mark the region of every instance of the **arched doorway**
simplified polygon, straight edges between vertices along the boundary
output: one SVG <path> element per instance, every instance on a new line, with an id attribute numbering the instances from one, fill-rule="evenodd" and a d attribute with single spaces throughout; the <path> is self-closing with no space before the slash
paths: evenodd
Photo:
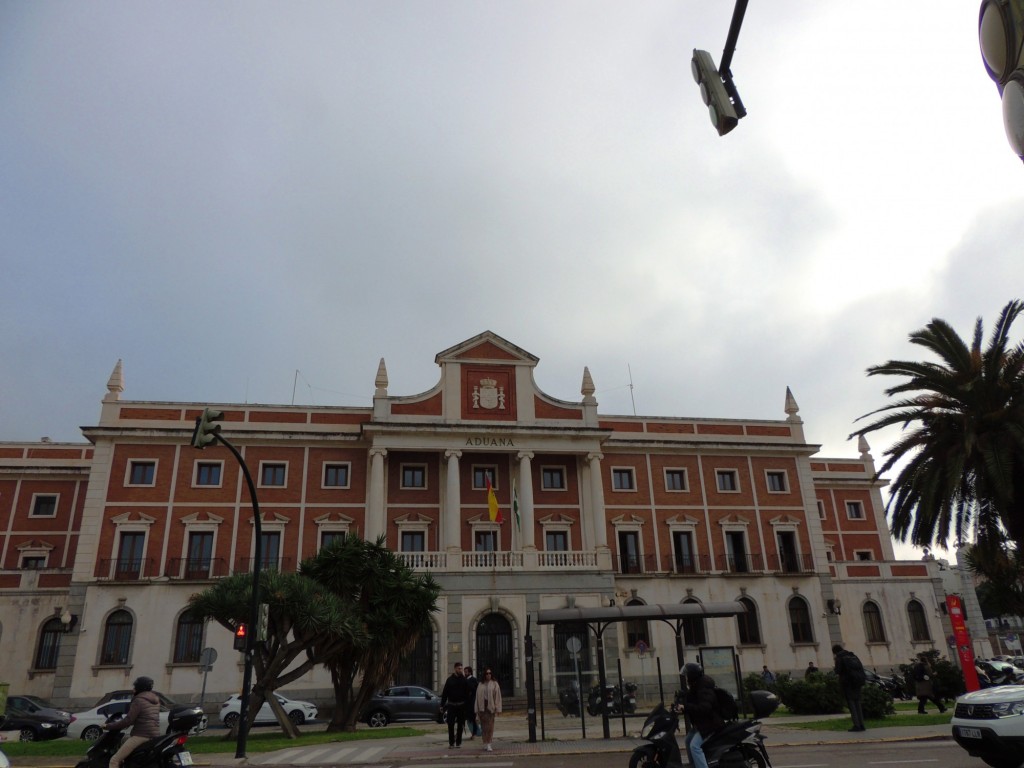
<path id="1" fill-rule="evenodd" d="M 486 667 L 490 667 L 497 678 L 504 696 L 512 696 L 514 689 L 514 662 L 511 624 L 503 615 L 492 613 L 481 619 L 477 626 L 476 635 L 476 659 L 475 672 L 479 678 Z"/>
<path id="2" fill-rule="evenodd" d="M 411 652 L 402 658 L 396 672 L 395 683 L 403 685 L 417 685 L 429 688 L 434 688 L 433 671 L 433 634 L 432 629 L 428 627 L 420 636 Z"/>

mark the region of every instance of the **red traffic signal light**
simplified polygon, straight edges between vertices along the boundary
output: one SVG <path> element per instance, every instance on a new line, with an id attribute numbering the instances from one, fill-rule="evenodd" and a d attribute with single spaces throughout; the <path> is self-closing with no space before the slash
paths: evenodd
<path id="1" fill-rule="evenodd" d="M 235 631 L 233 646 L 236 651 L 247 651 L 247 637 L 248 639 L 247 626 L 245 623 L 240 623 Z"/>

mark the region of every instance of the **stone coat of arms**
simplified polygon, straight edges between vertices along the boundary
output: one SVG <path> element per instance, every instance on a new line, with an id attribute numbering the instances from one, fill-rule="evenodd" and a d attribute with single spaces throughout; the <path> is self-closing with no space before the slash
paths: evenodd
<path id="1" fill-rule="evenodd" d="M 505 406 L 505 394 L 504 387 L 497 386 L 497 380 L 489 378 L 482 378 L 478 385 L 474 385 L 472 395 L 473 409 L 479 409 L 481 408 L 489 410 L 498 409 L 504 410 Z"/>

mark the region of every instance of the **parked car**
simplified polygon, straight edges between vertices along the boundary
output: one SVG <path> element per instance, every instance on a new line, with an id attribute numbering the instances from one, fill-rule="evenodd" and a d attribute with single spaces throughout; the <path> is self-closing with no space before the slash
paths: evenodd
<path id="1" fill-rule="evenodd" d="M 971 755 L 979 758 L 994 768 L 1017 768 L 1024 760 L 1024 685 L 1001 685 L 964 694 L 957 698 L 951 723 L 954 740 Z"/>
<path id="2" fill-rule="evenodd" d="M 392 722 L 426 720 L 443 723 L 440 696 L 429 689 L 417 686 L 402 686 L 391 687 L 374 695 L 364 707 L 359 719 L 372 727 L 383 727 Z"/>
<path id="3" fill-rule="evenodd" d="M 95 706 L 99 706 L 111 701 L 124 700 L 130 700 L 134 697 L 135 693 L 133 689 L 121 689 L 105 693 L 97 702 Z M 169 710 L 181 705 L 160 692 L 152 691 L 159 698 L 161 705 L 161 709 L 165 708 Z"/>
<path id="4" fill-rule="evenodd" d="M 309 720 L 316 720 L 318 713 L 317 707 L 313 703 L 297 700 L 291 700 L 277 693 L 277 698 L 290 720 L 296 725 L 300 725 Z M 240 716 L 241 704 L 241 698 L 239 694 L 234 694 L 222 704 L 219 717 L 223 724 L 229 728 L 233 728 L 237 723 Z M 254 722 L 256 724 L 276 724 L 277 720 L 268 702 L 264 702 L 260 709 Z"/>
<path id="5" fill-rule="evenodd" d="M 31 695 L 16 695 L 9 695 L 7 699 L 7 707 L 13 709 L 31 714 L 37 714 L 48 717 L 59 718 L 63 718 L 70 722 L 72 716 L 70 712 L 60 709 L 52 707 L 50 703 L 44 699 Z"/>
<path id="6" fill-rule="evenodd" d="M 39 714 L 32 714 L 8 707 L 5 717 L 0 718 L 0 731 L 18 731 L 21 741 L 49 740 L 63 737 L 67 732 L 69 721 L 66 717 L 50 717 Z"/>
<path id="7" fill-rule="evenodd" d="M 71 724 L 67 729 L 67 736 L 74 738 L 79 738 L 89 741 L 96 741 L 103 733 L 102 726 L 112 714 L 119 717 L 127 715 L 130 704 L 130 699 L 116 699 L 107 701 L 86 711 L 74 714 Z M 160 722 L 161 729 L 165 732 L 169 732 L 169 722 L 171 710 L 176 709 L 182 706 L 161 695 Z M 200 723 L 189 733 L 196 734 L 205 731 L 208 726 L 208 719 L 204 714 Z"/>

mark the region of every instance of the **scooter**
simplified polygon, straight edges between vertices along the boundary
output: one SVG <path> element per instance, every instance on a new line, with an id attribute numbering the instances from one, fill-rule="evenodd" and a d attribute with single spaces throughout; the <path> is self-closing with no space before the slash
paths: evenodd
<path id="1" fill-rule="evenodd" d="M 764 744 L 765 737 L 761 734 L 760 718 L 767 717 L 779 706 L 779 699 L 775 694 L 765 691 L 751 692 L 751 701 L 756 719 L 730 721 L 703 742 L 702 748 L 710 768 L 771 768 L 771 763 Z M 640 735 L 651 743 L 641 745 L 635 748 L 630 759 L 629 768 L 682 768 L 684 764 L 676 736 L 679 726 L 679 715 L 674 706 L 667 710 L 662 702 L 650 714 L 642 727 Z"/>
<path id="2" fill-rule="evenodd" d="M 202 707 L 196 706 L 185 706 L 172 709 L 169 715 L 169 725 L 167 734 L 149 740 L 134 750 L 124 762 L 125 768 L 182 768 L 193 765 L 191 754 L 185 747 L 188 732 L 200 724 L 203 717 Z M 86 758 L 76 764 L 75 768 L 107 768 L 111 758 L 121 746 L 125 735 L 122 731 L 107 731 L 87 749 Z M 108 722 L 118 719 L 112 716 Z"/>
<path id="3" fill-rule="evenodd" d="M 574 687 L 561 689 L 559 692 L 558 708 L 564 717 L 580 717 L 580 701 L 578 693 Z"/>
<path id="4" fill-rule="evenodd" d="M 602 705 L 609 715 L 632 714 L 636 712 L 636 695 L 637 685 L 629 682 L 623 684 L 627 694 L 622 694 L 619 686 L 606 683 L 602 697 L 600 686 L 596 685 L 590 689 L 587 706 L 588 713 L 593 716 L 599 716 L 602 712 Z"/>

